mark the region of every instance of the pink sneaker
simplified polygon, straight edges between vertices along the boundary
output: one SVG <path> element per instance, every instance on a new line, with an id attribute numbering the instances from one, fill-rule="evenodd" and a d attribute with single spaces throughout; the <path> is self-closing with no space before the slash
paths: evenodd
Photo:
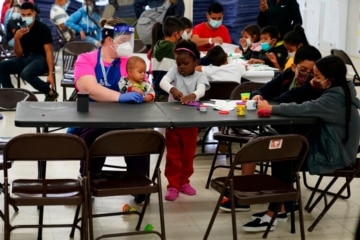
<path id="1" fill-rule="evenodd" d="M 175 188 L 171 187 L 167 189 L 167 192 L 165 196 L 165 200 L 169 201 L 173 201 L 177 199 L 179 195 L 179 191 Z"/>
<path id="2" fill-rule="evenodd" d="M 180 191 L 185 194 L 188 195 L 195 195 L 196 193 L 196 191 L 189 183 L 185 183 L 187 184 L 183 184 L 180 188 Z"/>

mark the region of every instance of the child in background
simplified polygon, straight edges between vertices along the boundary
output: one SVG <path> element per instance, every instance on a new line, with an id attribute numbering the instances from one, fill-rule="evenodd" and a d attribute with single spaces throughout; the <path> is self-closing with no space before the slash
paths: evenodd
<path id="1" fill-rule="evenodd" d="M 129 76 L 120 78 L 119 85 L 120 93 L 133 92 L 137 92 L 144 96 L 144 102 L 153 102 L 155 98 L 155 93 L 150 83 L 145 80 L 146 76 L 146 64 L 144 60 L 140 57 L 136 56 L 133 56 L 128 59 L 126 66 L 126 70 L 128 75 Z"/>
<path id="2" fill-rule="evenodd" d="M 283 41 L 280 41 L 280 35 L 278 29 L 274 26 L 267 26 L 262 29 L 260 36 L 261 42 L 261 46 L 262 50 L 260 52 L 256 52 L 252 51 L 252 55 L 248 62 L 250 64 L 257 64 L 255 63 L 270 65 L 268 66 L 275 67 L 276 62 L 279 66 L 279 69 L 283 69 L 287 58 L 287 51 L 284 46 Z"/>
<path id="3" fill-rule="evenodd" d="M 237 62 L 233 61 L 233 62 L 228 63 L 228 57 L 222 47 L 218 45 L 219 46 L 215 46 L 207 52 L 206 58 L 211 64 L 207 66 L 196 66 L 196 70 L 204 73 L 208 77 L 209 81 L 234 81 L 240 83 L 241 77 L 245 71 L 245 67 Z"/>
<path id="4" fill-rule="evenodd" d="M 182 35 L 182 39 L 186 40 L 191 39 L 193 25 L 190 19 L 189 19 L 185 17 L 180 17 L 180 21 L 181 21 L 184 27 L 184 31 Z"/>
<path id="5" fill-rule="evenodd" d="M 193 164 L 194 155 L 196 150 L 196 145 L 198 132 L 198 128 L 194 127 L 192 128 L 177 128 L 171 129 L 167 128 L 165 134 L 167 153 L 166 157 L 165 174 L 168 180 L 167 192 L 165 196 L 165 200 L 172 201 L 176 200 L 181 192 L 187 195 L 196 195 L 196 190 L 190 184 L 190 178 L 194 171 Z M 175 48 L 176 66 L 170 69 L 160 82 L 160 87 L 169 94 L 168 102 L 180 102 L 184 104 L 190 103 L 199 99 L 204 96 L 205 92 L 209 87 L 209 83 L 207 77 L 201 72 L 195 71 L 195 67 L 199 64 L 200 53 L 195 43 L 189 40 L 182 40 L 177 43 Z"/>
<path id="6" fill-rule="evenodd" d="M 300 47 L 305 46 L 309 46 L 309 44 L 304 30 L 300 25 L 296 25 L 293 30 L 286 33 L 283 40 L 284 40 L 284 45 L 288 52 L 288 58 L 285 64 L 284 70 L 285 70 L 291 67 L 294 61 L 294 57 L 296 52 Z"/>
<path id="7" fill-rule="evenodd" d="M 241 33 L 243 37 L 239 39 L 239 48 L 235 48 L 235 52 L 239 53 L 241 52 L 244 58 L 249 60 L 251 56 L 253 51 L 258 53 L 261 49 L 260 34 L 260 29 L 258 25 L 254 24 L 250 24 L 243 29 Z"/>
<path id="8" fill-rule="evenodd" d="M 160 88 L 159 84 L 164 75 L 168 72 L 171 67 L 175 66 L 175 62 L 174 51 L 175 43 L 181 38 L 184 28 L 182 22 L 176 17 L 167 17 L 162 25 L 162 30 L 164 34 L 164 39 L 157 41 L 153 48 L 151 63 L 153 79 L 152 80 L 153 85 L 156 95 L 155 101 L 166 102 L 168 98 L 168 94 Z"/>

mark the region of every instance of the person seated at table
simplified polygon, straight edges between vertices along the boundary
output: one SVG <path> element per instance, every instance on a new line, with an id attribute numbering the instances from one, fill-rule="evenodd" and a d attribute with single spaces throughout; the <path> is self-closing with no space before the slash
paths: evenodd
<path id="1" fill-rule="evenodd" d="M 209 81 L 234 81 L 240 83 L 241 81 L 241 77 L 245 72 L 245 66 L 240 64 L 235 61 L 228 63 L 228 57 L 227 55 L 221 46 L 215 46 L 208 51 L 206 57 L 210 64 L 211 65 L 205 66 L 200 65 L 196 67 L 196 70 L 204 73 L 208 77 Z"/>
<path id="2" fill-rule="evenodd" d="M 316 62 L 313 70 L 314 76 L 310 83 L 313 88 L 322 90 L 321 96 L 314 100 L 301 103 L 283 103 L 279 105 L 271 105 L 265 100 L 258 101 L 258 111 L 268 111 L 273 115 L 311 117 L 316 117 L 322 122 L 318 125 L 314 127 L 304 136 L 308 138 L 310 147 L 308 156 L 303 165 L 303 170 L 309 170 L 311 173 L 318 172 L 317 174 L 331 173 L 338 169 L 347 167 L 355 163 L 359 144 L 360 128 L 360 118 L 358 110 L 360 106 L 360 102 L 356 95 L 356 90 L 351 80 L 347 81 L 346 77 L 347 69 L 345 63 L 337 56 L 331 55 L 321 59 Z M 269 226 L 271 218 L 278 207 L 278 203 L 270 203 L 267 211 L 263 212 L 262 217 L 258 214 L 251 216 L 256 219 L 242 226 L 243 230 L 252 232 L 259 231 L 265 231 L 267 226 Z M 281 163 L 272 164 L 272 175 L 286 183 L 291 183 L 291 164 Z M 328 134 L 319 134 L 322 129 L 327 129 Z M 321 144 L 322 138 L 327 138 L 325 146 Z M 281 205 L 280 213 L 285 212 L 284 205 Z M 270 229 L 275 230 L 276 220 L 274 225 Z M 330 138 L 336 142 L 329 141 Z M 329 155 L 332 159 L 327 159 Z M 322 146 L 317 148 L 318 144 Z M 327 150 L 321 150 L 322 147 Z"/>
<path id="3" fill-rule="evenodd" d="M 119 85 L 118 83 L 122 76 L 126 76 L 126 62 L 133 52 L 134 28 L 124 23 L 118 18 L 102 20 L 100 24 L 102 25 L 102 34 L 101 47 L 94 51 L 80 54 L 77 59 L 74 66 L 74 74 L 75 86 L 78 92 L 87 92 L 91 101 L 103 102 L 136 103 L 142 103 L 144 99 L 142 95 L 136 92 L 120 93 Z M 71 132 L 81 137 L 86 143 L 89 148 L 96 138 L 102 134 L 115 129 L 107 128 L 79 128 Z M 146 174 L 148 167 L 148 157 L 140 156 L 135 156 L 124 159 L 128 169 L 139 172 L 141 174 Z M 105 158 L 92 159 L 90 173 L 95 177 L 99 175 L 104 164 Z M 136 203 L 142 203 L 145 199 L 145 195 L 138 195 L 134 198 Z M 84 168 L 83 163 L 80 164 L 80 174 L 83 174 Z"/>
<path id="4" fill-rule="evenodd" d="M 69 16 L 65 23 L 65 26 L 71 29 L 75 32 L 77 40 L 86 41 L 95 44 L 96 46 L 100 46 L 101 34 L 101 28 L 99 24 L 100 20 L 100 16 L 99 11 L 95 4 L 95 0 L 85 0 L 82 8 L 80 8 L 75 12 Z"/>
<path id="5" fill-rule="evenodd" d="M 253 51 L 251 57 L 248 61 L 249 64 L 265 64 L 275 68 L 276 61 L 282 70 L 288 55 L 286 48 L 284 46 L 284 42 L 280 40 L 280 34 L 275 26 L 267 26 L 262 29 L 260 34 L 261 42 L 261 51 L 257 52 Z"/>
<path id="6" fill-rule="evenodd" d="M 293 63 L 295 54 L 298 49 L 303 46 L 308 46 L 309 44 L 304 30 L 300 25 L 296 25 L 293 30 L 286 33 L 283 39 L 285 48 L 287 49 L 288 53 L 288 57 L 286 60 L 285 65 L 283 70 L 290 68 Z M 274 67 L 275 67 L 282 70 L 279 64 L 276 59 L 276 61 L 274 61 Z"/>
<path id="7" fill-rule="evenodd" d="M 231 43 L 231 38 L 227 27 L 222 24 L 224 9 L 220 3 L 213 3 L 208 6 L 206 15 L 207 21 L 200 23 L 194 27 L 192 35 L 191 40 L 196 43 L 200 51 L 207 51 L 215 45 L 213 44 Z"/>
<path id="8" fill-rule="evenodd" d="M 166 145 L 167 151 L 165 169 L 165 175 L 168 180 L 167 191 L 164 198 L 169 201 L 175 201 L 179 196 L 179 192 L 189 195 L 196 195 L 196 190 L 190 184 L 190 178 L 194 171 L 193 164 L 194 155 L 196 150 L 196 145 L 198 132 L 198 128 L 194 127 L 190 128 L 167 128 L 165 132 Z M 181 40 L 175 45 L 176 66 L 170 69 L 160 82 L 160 87 L 165 91 L 169 93 L 169 102 L 179 102 L 183 104 L 188 104 L 198 100 L 205 95 L 205 91 L 209 88 L 209 84 L 208 80 L 204 74 L 195 70 L 200 58 L 200 53 L 195 43 L 190 40 Z"/>
<path id="9" fill-rule="evenodd" d="M 164 39 L 157 41 L 152 50 L 151 65 L 153 78 L 152 81 L 153 85 L 156 95 L 155 101 L 166 102 L 168 98 L 168 93 L 160 88 L 159 84 L 164 75 L 169 71 L 169 69 L 176 65 L 175 63 L 174 48 L 177 41 L 179 41 L 184 30 L 184 27 L 181 21 L 176 17 L 171 16 L 166 18 L 163 24 L 157 23 L 154 30 L 156 32 L 161 29 L 164 35 Z M 157 35 L 156 33 L 152 34 Z"/>
<path id="10" fill-rule="evenodd" d="M 144 97 L 143 102 L 153 102 L 155 98 L 155 93 L 153 89 L 151 84 L 146 79 L 146 64 L 144 60 L 140 57 L 136 56 L 131 56 L 128 60 L 126 65 L 127 77 L 121 77 L 119 84 L 120 93 L 133 92 L 137 92 Z"/>
<path id="11" fill-rule="evenodd" d="M 182 35 L 182 39 L 186 40 L 191 39 L 193 27 L 193 24 L 191 20 L 185 17 L 181 17 L 179 18 L 183 25 L 184 29 L 184 31 Z"/>
<path id="12" fill-rule="evenodd" d="M 239 48 L 236 48 L 235 51 L 237 53 L 241 53 L 244 58 L 248 60 L 251 56 L 253 51 L 258 53 L 261 49 L 260 34 L 260 29 L 258 25 L 256 24 L 250 24 L 245 27 L 241 32 L 242 36 L 239 40 Z"/>
<path id="13" fill-rule="evenodd" d="M 275 101 L 280 103 L 285 102 L 285 103 L 294 102 L 299 103 L 318 98 L 321 94 L 321 90 L 313 89 L 309 81 L 313 78 L 314 74 L 313 69 L 315 62 L 321 58 L 321 54 L 318 49 L 312 46 L 303 46 L 297 51 L 294 58 L 294 62 L 291 68 L 286 70 L 264 85 L 260 88 L 252 91 L 251 95 L 253 100 L 258 101 L 265 99 Z M 256 165 L 254 164 L 243 164 L 242 169 L 242 175 L 249 175 L 254 173 Z M 231 212 L 231 202 L 225 199 L 219 208 L 226 212 Z M 250 211 L 250 206 L 235 205 L 236 211 Z M 287 214 L 285 213 L 278 216 L 278 219 L 287 219 Z M 298 129 L 302 129 L 300 125 Z M 281 127 L 277 127 L 278 131 Z M 286 126 L 282 127 L 286 129 Z M 304 127 L 308 129 L 308 126 Z"/>

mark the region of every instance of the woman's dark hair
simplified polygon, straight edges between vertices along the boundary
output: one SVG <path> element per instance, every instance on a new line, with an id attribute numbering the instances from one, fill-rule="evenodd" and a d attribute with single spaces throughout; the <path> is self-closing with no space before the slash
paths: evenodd
<path id="1" fill-rule="evenodd" d="M 255 36 L 255 38 L 254 42 L 259 42 L 260 40 L 260 27 L 256 24 L 251 24 L 246 26 L 245 26 L 243 30 L 242 29 L 242 33 L 245 32 L 247 32 L 251 37 Z"/>
<path id="2" fill-rule="evenodd" d="M 299 25 L 295 25 L 294 30 L 292 30 L 285 34 L 284 38 L 283 39 L 285 43 L 294 46 L 298 46 L 300 45 L 305 46 L 309 45 L 304 29 Z"/>
<path id="3" fill-rule="evenodd" d="M 188 28 L 192 28 L 193 26 L 193 24 L 191 20 L 185 17 L 181 17 L 179 18 L 182 23 L 184 27 L 184 29 Z"/>
<path id="4" fill-rule="evenodd" d="M 179 41 L 178 41 L 175 47 L 175 53 L 188 53 L 190 56 L 194 58 L 194 60 L 199 60 L 200 58 L 200 52 L 196 44 L 190 40 L 181 40 Z"/>
<path id="5" fill-rule="evenodd" d="M 345 95 L 346 113 L 345 119 L 346 127 L 346 132 L 345 136 L 342 140 L 344 145 L 348 141 L 349 135 L 349 126 L 351 111 L 351 94 L 347 79 L 346 80 L 347 69 L 345 64 L 342 59 L 337 56 L 331 55 L 318 60 L 315 64 L 317 68 L 331 83 L 330 87 L 340 86 L 343 90 Z"/>
<path id="6" fill-rule="evenodd" d="M 278 41 L 280 38 L 280 34 L 278 28 L 275 26 L 267 26 L 261 29 L 261 34 L 270 34 L 268 35 L 272 38 L 276 38 Z"/>
<path id="7" fill-rule="evenodd" d="M 224 64 L 227 60 L 227 55 L 223 49 L 222 47 L 217 45 L 212 48 L 207 52 L 206 57 L 210 64 L 211 64 L 215 66 L 220 66 Z"/>
<path id="8" fill-rule="evenodd" d="M 163 28 L 162 23 L 158 22 L 157 22 L 153 25 L 151 35 L 152 39 L 151 48 L 152 49 L 159 40 L 163 40 L 165 36 L 164 35 L 162 28 Z"/>

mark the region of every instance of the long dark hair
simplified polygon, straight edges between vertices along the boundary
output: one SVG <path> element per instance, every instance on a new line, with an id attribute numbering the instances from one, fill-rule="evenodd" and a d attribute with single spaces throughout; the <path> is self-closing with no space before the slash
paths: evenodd
<path id="1" fill-rule="evenodd" d="M 318 60 L 315 64 L 318 69 L 331 83 L 330 87 L 340 86 L 343 90 L 345 95 L 346 113 L 345 117 L 346 131 L 345 137 L 343 139 L 343 144 L 347 143 L 349 136 L 349 126 L 351 111 L 351 94 L 347 79 L 346 80 L 347 69 L 345 64 L 342 59 L 337 56 L 331 55 Z"/>

